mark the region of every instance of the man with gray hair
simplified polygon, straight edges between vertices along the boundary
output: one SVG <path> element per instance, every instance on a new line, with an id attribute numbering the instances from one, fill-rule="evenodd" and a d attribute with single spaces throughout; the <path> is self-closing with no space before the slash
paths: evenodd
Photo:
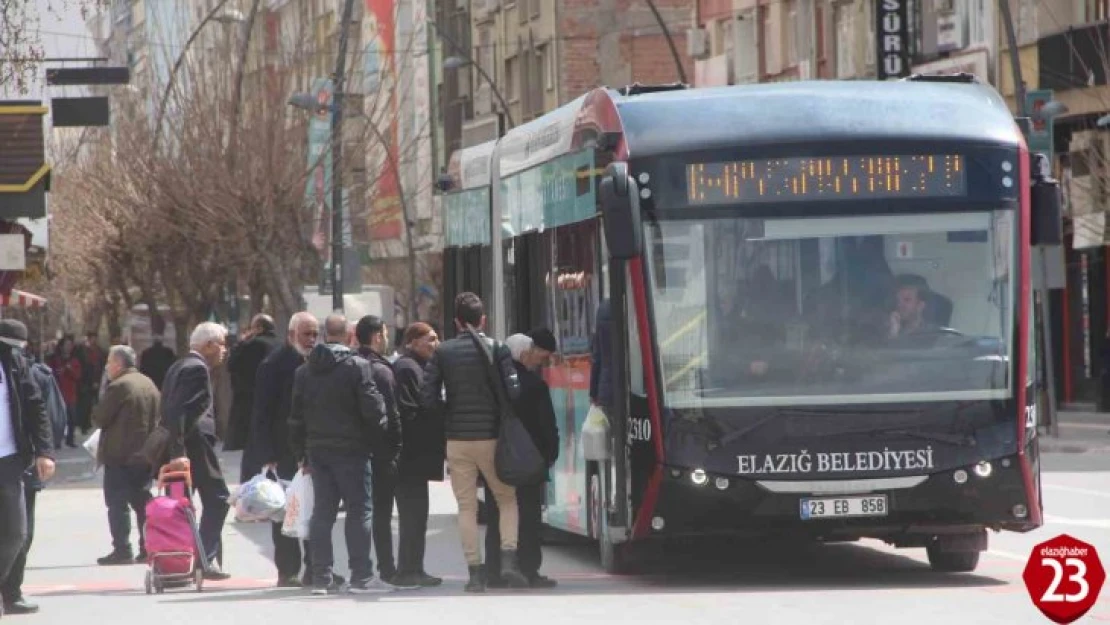
<path id="1" fill-rule="evenodd" d="M 110 381 L 101 399 L 94 408 L 91 421 L 101 431 L 97 454 L 97 463 L 104 466 L 103 488 L 113 549 L 109 555 L 98 559 L 99 565 L 118 565 L 133 564 L 134 556 L 130 541 L 131 526 L 130 511 L 134 511 L 138 527 L 139 541 L 138 561 L 146 561 L 144 526 L 146 504 L 151 500 L 149 468 L 137 457 L 159 417 L 160 394 L 153 381 L 137 370 L 137 358 L 133 349 L 125 344 L 110 347 L 104 370 Z"/>
<path id="2" fill-rule="evenodd" d="M 222 563 L 222 530 L 230 507 L 228 503 L 229 492 L 216 451 L 217 440 L 212 385 L 210 371 L 225 360 L 227 352 L 227 330 L 221 325 L 205 321 L 196 327 L 190 337 L 190 352 L 173 364 L 167 372 L 163 383 L 161 408 L 162 424 L 172 433 L 169 445 L 171 464 L 178 464 L 187 459 L 191 470 L 193 487 L 199 492 L 202 509 L 199 531 L 208 566 L 203 576 L 211 580 L 224 580 L 230 577 L 216 562 Z"/>
<path id="3" fill-rule="evenodd" d="M 310 312 L 302 311 L 294 314 L 289 322 L 285 344 L 275 350 L 261 362 L 255 375 L 251 424 L 245 454 L 251 462 L 243 470 L 246 475 L 256 475 L 265 467 L 273 470 L 279 479 L 292 480 L 299 466 L 289 443 L 288 421 L 290 414 L 294 376 L 316 344 L 319 336 L 319 322 Z M 304 575 L 298 578 L 302 565 L 302 545 L 301 540 L 283 535 L 281 523 L 272 523 L 271 534 L 274 547 L 274 561 L 278 576 L 277 585 L 283 587 L 311 587 L 311 557 L 307 540 L 303 546 Z"/>

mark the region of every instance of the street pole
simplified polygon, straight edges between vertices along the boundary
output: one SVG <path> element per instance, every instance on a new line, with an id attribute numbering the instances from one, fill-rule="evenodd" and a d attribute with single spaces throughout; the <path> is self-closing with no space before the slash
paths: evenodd
<path id="1" fill-rule="evenodd" d="M 1050 290 L 1048 286 L 1047 246 L 1040 246 L 1039 263 L 1041 282 L 1039 304 L 1045 353 L 1043 358 L 1046 390 L 1045 399 L 1049 436 L 1058 437 L 1058 422 L 1056 416 L 1056 398 L 1054 362 L 1055 358 L 1053 335 L 1050 313 Z M 1014 89 L 1015 107 L 1018 117 L 1027 117 L 1026 94 L 1020 61 L 1020 55 L 1009 0 L 999 0 L 999 7 L 1007 40 Z M 1046 155 L 1051 162 L 1052 154 Z M 1045 123 L 1055 123 L 1050 119 Z"/>
<path id="2" fill-rule="evenodd" d="M 345 86 L 345 68 L 350 26 L 353 10 L 353 0 L 345 0 L 341 23 L 332 101 L 332 122 L 331 133 L 333 160 L 332 183 L 332 235 L 330 277 L 332 288 L 332 304 L 333 310 L 340 313 L 344 312 L 343 290 L 341 266 L 343 261 L 342 149 L 343 97 Z"/>

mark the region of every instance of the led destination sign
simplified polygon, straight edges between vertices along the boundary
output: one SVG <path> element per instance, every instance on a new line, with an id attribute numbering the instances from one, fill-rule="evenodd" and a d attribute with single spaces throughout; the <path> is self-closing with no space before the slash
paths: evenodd
<path id="1" fill-rule="evenodd" d="M 690 205 L 856 199 L 961 197 L 967 193 L 965 160 L 961 155 L 934 155 L 804 157 L 687 164 L 687 199 Z"/>

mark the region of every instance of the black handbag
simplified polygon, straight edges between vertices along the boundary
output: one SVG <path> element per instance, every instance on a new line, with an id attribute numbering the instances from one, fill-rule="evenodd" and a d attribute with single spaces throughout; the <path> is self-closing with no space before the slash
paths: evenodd
<path id="1" fill-rule="evenodd" d="M 548 466 L 528 431 L 516 414 L 491 351 L 475 332 L 471 331 L 470 336 L 480 351 L 484 354 L 488 381 L 492 387 L 499 405 L 499 433 L 495 454 L 495 468 L 498 478 L 507 485 L 515 487 L 536 484 L 545 480 Z"/>

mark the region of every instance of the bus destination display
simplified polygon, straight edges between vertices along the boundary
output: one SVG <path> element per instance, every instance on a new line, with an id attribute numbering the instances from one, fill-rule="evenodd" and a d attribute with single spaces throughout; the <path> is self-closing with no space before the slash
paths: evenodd
<path id="1" fill-rule="evenodd" d="M 937 155 L 802 157 L 687 164 L 687 199 L 690 205 L 856 199 L 959 197 L 967 193 L 965 161 L 961 155 Z"/>

